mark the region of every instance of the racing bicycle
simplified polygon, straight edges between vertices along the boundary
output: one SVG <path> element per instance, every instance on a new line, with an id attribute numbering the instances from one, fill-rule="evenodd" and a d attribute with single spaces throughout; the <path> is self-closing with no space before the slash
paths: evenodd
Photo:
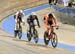
<path id="1" fill-rule="evenodd" d="M 54 31 L 54 27 L 56 26 L 51 26 L 50 30 L 52 31 L 47 32 L 46 30 L 44 33 L 44 41 L 45 45 L 48 45 L 50 40 L 51 40 L 51 43 L 54 48 L 57 47 L 58 40 L 57 35 Z M 58 29 L 57 27 L 56 29 Z"/>
<path id="2" fill-rule="evenodd" d="M 27 30 L 27 38 L 29 42 L 30 40 L 31 42 L 32 36 L 36 44 L 38 42 L 38 38 L 39 39 L 37 30 L 35 28 L 36 25 L 32 25 L 34 26 L 31 26 L 31 31 Z"/>

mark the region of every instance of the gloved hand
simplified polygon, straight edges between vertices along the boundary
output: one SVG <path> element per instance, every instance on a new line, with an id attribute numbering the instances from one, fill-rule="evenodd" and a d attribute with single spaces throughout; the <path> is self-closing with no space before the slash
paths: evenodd
<path id="1" fill-rule="evenodd" d="M 59 28 L 59 26 L 56 26 L 57 31 Z"/>

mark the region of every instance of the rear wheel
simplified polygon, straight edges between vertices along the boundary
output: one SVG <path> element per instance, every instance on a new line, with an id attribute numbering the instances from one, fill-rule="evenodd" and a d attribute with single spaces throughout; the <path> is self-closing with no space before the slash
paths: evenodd
<path id="1" fill-rule="evenodd" d="M 20 40 L 22 36 L 22 28 L 20 27 L 18 31 L 18 36 Z"/>
<path id="2" fill-rule="evenodd" d="M 58 40 L 57 37 L 56 33 L 52 33 L 52 36 L 51 41 L 52 45 L 54 48 L 57 47 Z"/>
<path id="3" fill-rule="evenodd" d="M 37 43 L 39 38 L 38 35 L 38 33 L 36 29 L 34 32 L 34 39 L 35 43 Z"/>
<path id="4" fill-rule="evenodd" d="M 48 33 L 45 31 L 44 34 L 44 41 L 45 45 L 48 45 L 49 43 Z"/>
<path id="5" fill-rule="evenodd" d="M 31 41 L 31 35 L 29 31 L 27 33 L 27 37 L 28 41 Z"/>
<path id="6" fill-rule="evenodd" d="M 18 34 L 19 38 L 20 40 L 22 36 L 22 30 L 19 30 Z"/>
<path id="7" fill-rule="evenodd" d="M 18 32 L 17 30 L 14 30 L 14 36 L 16 39 Z"/>

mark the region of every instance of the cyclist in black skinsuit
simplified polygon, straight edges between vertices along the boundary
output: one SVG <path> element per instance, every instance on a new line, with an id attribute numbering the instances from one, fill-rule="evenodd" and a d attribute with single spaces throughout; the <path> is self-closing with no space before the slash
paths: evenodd
<path id="1" fill-rule="evenodd" d="M 29 32 L 31 32 L 31 29 L 32 27 L 35 28 L 35 24 L 34 20 L 38 21 L 37 22 L 38 27 L 40 28 L 40 26 L 39 21 L 37 16 L 33 11 L 31 15 L 29 15 L 28 19 L 27 17 L 27 22 L 29 25 Z"/>

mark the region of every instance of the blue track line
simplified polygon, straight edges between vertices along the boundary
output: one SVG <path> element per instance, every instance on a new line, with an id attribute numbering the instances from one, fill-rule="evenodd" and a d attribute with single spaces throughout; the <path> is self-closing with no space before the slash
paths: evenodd
<path id="1" fill-rule="evenodd" d="M 15 22 L 13 16 L 14 15 L 10 16 L 9 15 L 8 19 L 7 19 L 3 22 L 2 27 L 5 31 L 12 35 L 14 34 L 14 28 Z M 27 15 L 31 13 L 31 12 L 35 12 L 41 10 L 42 10 L 49 7 L 49 5 L 47 4 L 43 5 L 33 8 L 29 9 L 28 9 L 24 11 L 25 15 Z M 75 46 L 72 46 L 61 43 L 60 44 L 59 42 L 57 47 L 59 48 L 63 48 L 69 50 L 75 50 Z M 23 33 L 22 35 L 22 39 L 27 39 L 26 34 L 27 33 Z M 51 6 L 54 8 L 58 11 L 59 10 L 60 12 L 61 9 L 60 8 L 56 6 Z M 43 39 L 39 39 L 39 42 L 37 43 L 43 44 L 44 44 L 44 43 Z M 49 45 L 51 45 L 50 43 Z M 32 41 L 33 41 L 33 40 L 32 39 Z"/>

